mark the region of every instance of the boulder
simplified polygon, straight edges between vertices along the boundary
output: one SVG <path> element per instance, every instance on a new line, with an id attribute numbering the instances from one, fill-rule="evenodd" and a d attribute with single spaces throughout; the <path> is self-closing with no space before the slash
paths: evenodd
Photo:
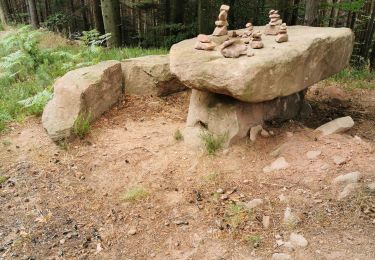
<path id="1" fill-rule="evenodd" d="M 355 123 L 354 123 L 353 119 L 349 116 L 345 117 L 344 117 L 336 119 L 325 124 L 316 129 L 316 131 L 321 132 L 322 137 L 323 136 L 327 136 L 327 135 L 339 133 L 344 132 L 348 130 L 353 127 Z"/>
<path id="2" fill-rule="evenodd" d="M 333 181 L 334 184 L 346 184 L 355 183 L 359 182 L 362 176 L 360 172 L 353 172 L 343 175 L 341 175 L 335 178 Z"/>
<path id="3" fill-rule="evenodd" d="M 178 92 L 186 89 L 186 87 L 174 76 L 170 73 L 169 60 L 169 55 L 153 55 L 137 58 L 129 59 L 122 61 L 122 66 L 124 81 L 125 93 L 128 94 L 154 96 L 164 96 Z"/>
<path id="4" fill-rule="evenodd" d="M 288 96 L 298 92 L 340 71 L 347 66 L 353 49 L 354 36 L 351 30 L 346 28 L 321 28 L 298 26 L 288 27 L 289 42 L 282 44 L 275 42 L 274 36 L 263 36 L 264 48 L 251 50 L 256 55 L 250 58 L 245 55 L 235 59 L 225 59 L 219 51 L 204 52 L 193 49 L 197 39 L 186 40 L 172 46 L 170 53 L 170 65 L 172 74 L 176 75 L 188 88 L 228 95 L 245 102 L 260 102 L 272 100 L 281 96 Z M 264 27 L 256 27 L 254 31 L 264 31 Z"/>
<path id="5" fill-rule="evenodd" d="M 121 63 L 117 61 L 105 61 L 93 66 L 82 68 L 69 72 L 65 75 L 57 80 L 54 85 L 54 97 L 47 105 L 44 110 L 42 118 L 42 122 L 44 127 L 50 136 L 55 142 L 69 137 L 75 121 L 78 116 L 82 113 L 88 115 L 91 121 L 95 120 L 116 103 L 122 95 L 122 78 Z"/>
<path id="6" fill-rule="evenodd" d="M 303 102 L 303 93 L 299 93 L 286 97 L 277 98 L 271 101 L 260 103 L 249 103 L 238 101 L 231 97 L 223 95 L 207 92 L 197 90 L 193 90 L 190 101 L 189 111 L 187 119 L 187 128 L 196 132 L 200 132 L 193 129 L 195 127 L 201 127 L 205 128 L 212 133 L 218 135 L 227 135 L 227 145 L 235 142 L 249 135 L 250 129 L 258 125 L 262 125 L 264 121 L 273 120 L 278 120 L 282 121 L 291 119 L 298 116 Z"/>

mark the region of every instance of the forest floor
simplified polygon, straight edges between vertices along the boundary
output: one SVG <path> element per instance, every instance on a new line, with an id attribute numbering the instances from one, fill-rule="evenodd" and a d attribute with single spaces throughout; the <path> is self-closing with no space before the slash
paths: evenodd
<path id="1" fill-rule="evenodd" d="M 275 136 L 266 138 L 261 137 L 253 144 L 245 140 L 212 156 L 201 149 L 194 149 L 173 138 L 177 129 L 182 129 L 186 120 L 190 92 L 185 92 L 165 98 L 125 97 L 123 101 L 94 124 L 91 133 L 84 139 L 58 145 L 53 143 L 43 129 L 40 118 L 32 117 L 22 124 L 12 123 L 10 132 L 0 136 L 0 242 L 0 259 L 270 259 L 273 254 L 284 252 L 296 259 L 375 259 L 375 193 L 366 186 L 375 181 L 375 90 L 352 90 L 349 94 L 351 100 L 341 101 L 335 100 L 319 88 L 314 87 L 307 95 L 314 108 L 313 116 L 306 122 L 291 121 L 281 125 L 271 125 L 266 128 L 275 132 Z M 351 115 L 357 124 L 348 133 L 320 138 L 310 129 L 337 117 Z M 356 171 L 362 172 L 362 178 L 356 191 L 341 201 L 337 197 L 344 187 L 332 183 L 334 177 Z M 280 147 L 277 156 L 283 156 L 290 165 L 287 169 L 266 173 L 262 169 L 277 159 L 270 154 Z M 306 247 L 290 249 L 282 245 L 293 231 L 302 235 L 309 241 Z M 281 223 L 288 206 L 300 221 L 287 225 Z M 251 210 L 242 205 L 254 199 L 262 199 L 263 203 Z M 308 159 L 306 153 L 310 151 L 321 151 L 321 155 L 314 159 Z M 270 216 L 270 223 L 267 228 L 262 224 L 263 216 Z M 345 159 L 338 165 L 334 162 L 337 155 Z"/>

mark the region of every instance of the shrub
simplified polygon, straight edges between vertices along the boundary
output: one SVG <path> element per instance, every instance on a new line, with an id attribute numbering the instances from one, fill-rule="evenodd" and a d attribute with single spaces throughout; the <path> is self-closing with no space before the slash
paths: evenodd
<path id="1" fill-rule="evenodd" d="M 180 130 L 178 129 L 177 129 L 174 134 L 174 139 L 177 141 L 182 141 L 183 140 L 183 136 Z"/>

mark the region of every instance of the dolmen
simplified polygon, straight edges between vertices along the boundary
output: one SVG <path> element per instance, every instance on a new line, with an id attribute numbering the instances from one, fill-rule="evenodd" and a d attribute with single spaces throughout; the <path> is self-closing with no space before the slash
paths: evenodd
<path id="1" fill-rule="evenodd" d="M 195 50 L 197 39 L 186 40 L 172 46 L 170 53 L 170 65 L 171 73 L 177 77 L 182 83 L 193 90 L 190 102 L 186 131 L 198 133 L 202 130 L 218 135 L 227 135 L 227 145 L 247 136 L 251 128 L 270 120 L 288 120 L 296 117 L 309 106 L 304 99 L 304 94 L 308 87 L 339 72 L 348 65 L 353 49 L 354 36 L 351 30 L 347 28 L 323 28 L 300 26 L 287 26 L 283 24 L 277 11 L 273 10 L 270 13 L 271 22 L 267 26 L 255 27 L 249 24 L 246 29 L 236 30 L 235 34 L 229 32 L 225 35 L 219 33 L 209 36 L 210 40 L 216 43 L 217 47 L 210 51 Z M 242 37 L 248 37 L 250 28 L 252 40 L 247 44 L 243 41 Z M 227 14 L 228 7 L 222 9 L 224 19 Z M 245 56 L 246 50 L 245 46 L 249 46 Z"/>

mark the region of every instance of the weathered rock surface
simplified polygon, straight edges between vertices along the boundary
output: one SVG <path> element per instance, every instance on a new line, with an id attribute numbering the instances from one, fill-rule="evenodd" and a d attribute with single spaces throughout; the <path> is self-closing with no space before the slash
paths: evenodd
<path id="1" fill-rule="evenodd" d="M 242 138 L 248 136 L 250 129 L 255 126 L 261 125 L 268 120 L 287 120 L 298 116 L 303 102 L 303 95 L 298 93 L 287 97 L 282 97 L 271 101 L 260 103 L 247 103 L 236 100 L 231 97 L 197 90 L 193 90 L 191 97 L 187 122 L 187 127 L 191 128 L 199 126 L 203 126 L 209 131 L 217 135 L 226 135 L 228 143 L 233 143 Z"/>
<path id="2" fill-rule="evenodd" d="M 176 77 L 171 74 L 169 64 L 169 55 L 152 55 L 138 58 L 130 59 L 122 61 L 122 66 L 124 79 L 125 93 L 128 94 L 143 95 L 164 96 L 187 89 Z"/>
<path id="3" fill-rule="evenodd" d="M 237 59 L 225 59 L 219 51 L 204 52 L 193 49 L 197 39 L 186 40 L 172 46 L 170 53 L 170 60 L 171 72 L 177 76 L 185 85 L 191 88 L 228 95 L 245 102 L 260 102 L 270 100 L 282 96 L 287 96 L 300 91 L 338 72 L 347 66 L 353 47 L 353 34 L 350 29 L 342 28 L 321 28 L 297 26 L 288 27 L 289 42 L 282 44 L 275 43 L 274 36 L 263 36 L 263 42 L 266 48 L 253 50 L 255 56 L 250 58 L 246 56 L 242 56 Z M 259 27 L 254 29 L 263 31 L 263 28 Z"/>
<path id="4" fill-rule="evenodd" d="M 289 254 L 281 253 L 274 253 L 272 256 L 272 260 L 292 260 L 292 258 Z"/>
<path id="5" fill-rule="evenodd" d="M 117 61 L 105 61 L 93 66 L 83 68 L 68 72 L 67 74 L 57 80 L 54 85 L 54 98 L 48 103 L 43 112 L 42 121 L 44 127 L 50 136 L 55 142 L 69 137 L 75 121 L 79 114 L 83 113 L 89 116 L 90 121 L 95 120 L 118 101 L 122 94 L 122 78 L 121 63 Z"/>
<path id="6" fill-rule="evenodd" d="M 343 175 L 341 175 L 335 178 L 333 181 L 334 184 L 343 184 L 358 183 L 361 178 L 361 173 L 359 172 L 353 172 Z"/>
<path id="7" fill-rule="evenodd" d="M 272 165 L 266 166 L 263 170 L 263 172 L 268 173 L 272 172 L 273 171 L 281 170 L 286 169 L 289 167 L 289 164 L 284 157 L 280 157 L 272 163 L 270 164 Z"/>
<path id="8" fill-rule="evenodd" d="M 301 235 L 296 233 L 291 233 L 290 238 L 290 240 L 289 240 L 292 245 L 292 246 L 297 247 L 306 247 L 308 245 L 308 241 L 304 238 L 305 237 Z"/>
<path id="9" fill-rule="evenodd" d="M 325 124 L 316 129 L 316 131 L 322 132 L 321 133 L 322 136 L 326 136 L 332 134 L 344 132 L 348 130 L 353 127 L 355 123 L 354 123 L 353 119 L 349 116 L 345 117 L 344 117 L 336 119 Z"/>

